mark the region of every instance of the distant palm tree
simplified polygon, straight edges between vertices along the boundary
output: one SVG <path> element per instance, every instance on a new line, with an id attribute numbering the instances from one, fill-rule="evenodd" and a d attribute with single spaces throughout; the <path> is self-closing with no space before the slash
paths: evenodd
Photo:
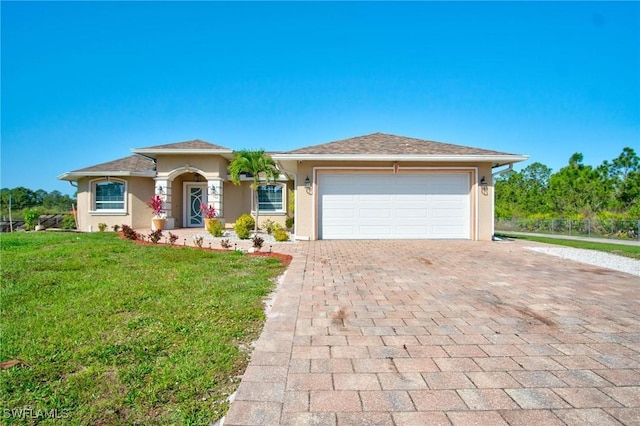
<path id="1" fill-rule="evenodd" d="M 253 191 L 256 211 L 256 216 L 254 232 L 258 231 L 259 207 L 258 190 L 261 185 L 276 179 L 279 174 L 274 161 L 264 150 L 241 150 L 234 153 L 234 157 L 230 164 L 228 169 L 233 183 L 237 185 L 241 184 L 240 177 L 242 173 L 252 176 L 253 180 L 251 187 Z M 264 181 L 260 180 L 264 177 Z"/>

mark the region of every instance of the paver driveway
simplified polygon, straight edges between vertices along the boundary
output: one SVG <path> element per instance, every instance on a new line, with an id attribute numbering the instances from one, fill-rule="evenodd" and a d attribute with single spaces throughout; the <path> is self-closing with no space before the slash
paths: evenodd
<path id="1" fill-rule="evenodd" d="M 295 255 L 279 289 L 274 304 L 224 425 L 395 425 L 451 424 L 455 425 L 540 424 L 640 424 L 640 281 L 638 277 L 562 259 L 528 250 L 529 242 L 414 241 L 316 241 L 276 247 Z"/>

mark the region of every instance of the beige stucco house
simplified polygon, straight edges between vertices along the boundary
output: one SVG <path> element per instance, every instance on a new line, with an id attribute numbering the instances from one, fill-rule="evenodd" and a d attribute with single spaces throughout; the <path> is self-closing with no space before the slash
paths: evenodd
<path id="1" fill-rule="evenodd" d="M 493 237 L 493 176 L 528 158 L 524 156 L 380 133 L 363 136 L 271 154 L 281 172 L 279 179 L 259 187 L 260 221 L 268 218 L 284 225 L 287 216 L 295 217 L 293 233 L 296 239 L 452 239 L 489 240 Z M 199 140 L 132 149 L 133 155 L 113 161 L 65 173 L 57 178 L 77 184 L 78 194 L 78 219 L 80 231 L 96 231 L 100 222 L 109 226 L 126 224 L 139 229 L 150 229 L 152 213 L 145 203 L 155 194 L 163 196 L 168 229 L 194 227 L 205 228 L 200 208 L 202 204 L 215 206 L 220 218 L 230 225 L 243 213 L 255 212 L 250 176 L 243 179 L 241 185 L 233 185 L 226 169 L 233 156 L 231 149 Z"/>

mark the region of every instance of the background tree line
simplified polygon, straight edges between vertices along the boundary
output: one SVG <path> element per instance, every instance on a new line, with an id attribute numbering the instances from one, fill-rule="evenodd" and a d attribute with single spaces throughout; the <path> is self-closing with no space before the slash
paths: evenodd
<path id="1" fill-rule="evenodd" d="M 583 164 L 583 155 L 577 152 L 570 157 L 568 165 L 553 173 L 549 167 L 537 162 L 530 165 L 518 172 L 512 171 L 497 177 L 495 183 L 495 218 L 560 218 L 575 219 L 598 218 L 627 219 L 640 219 L 640 159 L 632 148 L 625 147 L 620 155 L 611 161 L 605 161 L 597 167 Z"/>
<path id="2" fill-rule="evenodd" d="M 12 189 L 6 188 L 0 189 L 0 214 L 3 220 L 8 220 L 9 214 L 9 199 L 11 195 L 11 201 L 12 215 L 14 220 L 23 218 L 26 210 L 31 210 L 35 209 L 39 214 L 47 214 L 68 213 L 72 210 L 72 205 L 76 205 L 76 198 L 59 192 L 55 190 L 51 192 L 47 192 L 41 189 L 33 190 L 22 187 L 17 187 Z"/>

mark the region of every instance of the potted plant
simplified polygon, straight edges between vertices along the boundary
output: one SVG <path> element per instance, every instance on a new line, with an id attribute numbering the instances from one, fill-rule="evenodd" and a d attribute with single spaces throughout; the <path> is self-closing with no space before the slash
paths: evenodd
<path id="1" fill-rule="evenodd" d="M 208 206 L 202 203 L 201 209 L 204 219 L 205 225 L 205 229 L 214 236 L 218 237 L 222 236 L 223 225 L 218 219 L 216 210 L 214 206 Z"/>
<path id="2" fill-rule="evenodd" d="M 154 215 L 152 221 L 152 230 L 163 230 L 165 225 L 166 218 L 164 213 L 163 206 L 164 201 L 160 195 L 155 195 L 146 203 L 153 211 Z"/>

